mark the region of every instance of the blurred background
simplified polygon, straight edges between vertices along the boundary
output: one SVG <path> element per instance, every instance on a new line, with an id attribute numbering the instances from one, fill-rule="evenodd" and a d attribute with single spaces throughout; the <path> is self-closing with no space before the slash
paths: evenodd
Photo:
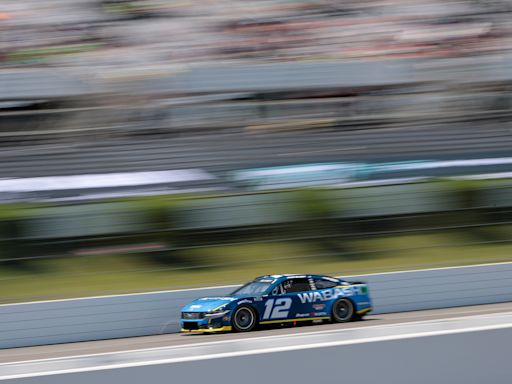
<path id="1" fill-rule="evenodd" d="M 237 283 L 267 273 L 323 273 L 336 275 L 512 260 L 512 1 L 506 0 L 427 1 L 403 0 L 103 0 L 1 0 L 0 9 L 0 302 L 9 302 Z"/>

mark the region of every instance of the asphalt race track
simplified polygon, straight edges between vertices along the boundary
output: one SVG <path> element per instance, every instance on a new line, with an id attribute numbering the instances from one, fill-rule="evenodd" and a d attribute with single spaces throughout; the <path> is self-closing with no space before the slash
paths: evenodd
<path id="1" fill-rule="evenodd" d="M 19 383 L 92 383 L 105 382 L 116 383 L 221 382 L 231 382 L 243 377 L 244 383 L 279 382 L 295 383 L 328 382 L 433 383 L 483 383 L 510 383 L 512 376 L 510 357 L 512 337 L 512 303 L 369 316 L 364 322 L 346 324 L 329 324 L 316 326 L 267 330 L 246 334 L 198 335 L 172 335 L 5 350 L 0 352 L 0 380 Z"/>
<path id="2" fill-rule="evenodd" d="M 412 384 L 450 383 L 479 384 L 489 382 L 496 384 L 509 384 L 512 373 L 509 356 L 512 333 L 510 329 L 443 336 L 438 336 L 377 343 L 362 344 L 349 347 L 335 347 L 311 350 L 303 350 L 274 354 L 268 354 L 182 363 L 83 373 L 12 380 L 7 382 L 49 384 L 71 383 L 78 384 L 101 383 L 172 383 L 177 382 L 206 383 L 233 383 L 243 378 L 243 383 L 299 383 L 352 382 L 394 384 Z"/>

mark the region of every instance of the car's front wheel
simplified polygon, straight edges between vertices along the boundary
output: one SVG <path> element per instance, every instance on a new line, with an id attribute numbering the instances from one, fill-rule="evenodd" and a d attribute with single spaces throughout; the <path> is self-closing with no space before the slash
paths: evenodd
<path id="1" fill-rule="evenodd" d="M 236 309 L 233 313 L 232 318 L 232 325 L 233 329 L 237 332 L 247 332 L 251 331 L 256 327 L 257 323 L 256 311 L 252 308 L 247 306 L 241 306 Z"/>
<path id="2" fill-rule="evenodd" d="M 332 310 L 332 318 L 334 322 L 342 323 L 352 321 L 355 317 L 355 309 L 353 304 L 351 300 L 345 298 L 341 298 L 336 301 L 333 305 Z"/>

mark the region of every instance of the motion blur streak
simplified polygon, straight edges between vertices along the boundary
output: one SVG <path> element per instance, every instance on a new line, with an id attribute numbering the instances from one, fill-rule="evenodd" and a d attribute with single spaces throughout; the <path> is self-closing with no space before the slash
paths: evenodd
<path id="1" fill-rule="evenodd" d="M 243 339 L 185 345 L 163 348 L 95 355 L 70 357 L 65 358 L 4 364 L 0 365 L 0 380 L 20 378 L 95 371 L 99 370 L 118 369 L 151 365 L 179 363 L 202 360 L 226 358 L 251 355 L 323 348 L 415 338 L 458 334 L 512 328 L 512 312 L 505 313 L 454 318 L 387 325 L 304 333 L 284 336 L 255 337 Z"/>
<path id="2" fill-rule="evenodd" d="M 12 348 L 7 354 L 17 356 L 14 347 L 158 334 L 176 331 L 180 306 L 198 291 L 185 292 L 186 288 L 236 286 L 257 276 L 277 274 L 367 275 L 377 313 L 510 301 L 509 271 L 512 257 L 512 1 L 499 0 L 0 0 L 0 305 L 0 346 Z M 446 330 L 444 322 L 404 327 L 405 333 L 387 334 L 386 329 L 329 331 L 334 343 L 355 339 L 354 344 L 324 344 L 321 334 L 280 338 L 286 351 L 74 374 L 72 382 L 208 382 L 242 378 L 243 383 L 368 382 L 399 384 L 442 382 L 510 384 L 510 331 L 508 317 L 495 315 Z M 393 282 L 374 273 L 485 264 L 485 277 L 479 270 L 450 270 L 439 282 L 417 271 Z M 120 354 L 91 366 L 99 367 L 137 363 L 140 356 Z M 192 358 L 172 353 L 198 347 L 168 348 L 169 355 L 144 357 L 148 362 Z M 88 369 L 89 362 L 72 359 L 54 369 Z M 248 346 L 244 336 L 239 353 L 253 353 L 275 347 Z M 64 382 L 68 374 L 25 379 Z M 106 341 L 110 350 L 128 341 Z M 228 349 L 215 354 L 236 353 Z"/>
<path id="3" fill-rule="evenodd" d="M 359 274 L 400 269 L 510 261 L 512 252 L 512 192 L 510 150 L 512 143 L 512 7 L 508 0 L 198 0 L 1 0 L 0 9 L 0 303 L 6 303 L 233 284 L 267 273 Z"/>

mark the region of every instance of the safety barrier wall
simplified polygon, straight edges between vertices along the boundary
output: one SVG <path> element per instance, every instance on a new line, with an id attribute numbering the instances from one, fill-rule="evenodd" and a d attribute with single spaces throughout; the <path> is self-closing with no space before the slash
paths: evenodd
<path id="1" fill-rule="evenodd" d="M 219 287 L 100 297 L 3 305 L 0 306 L 0 348 L 7 348 L 82 341 L 172 333 L 178 331 L 179 311 L 182 306 L 195 298 L 210 295 L 216 296 L 229 294 L 236 286 Z M 375 314 L 384 313 L 512 301 L 512 262 L 482 265 L 353 276 L 345 278 L 368 282 L 374 302 Z"/>
<path id="2" fill-rule="evenodd" d="M 8 210 L 1 229 L 5 238 L 14 241 L 19 246 L 26 245 L 26 241 L 69 240 L 67 248 L 74 249 L 84 246 L 82 237 L 109 236 L 126 236 L 139 238 L 153 235 L 155 231 L 195 231 L 230 228 L 248 231 L 250 227 L 270 225 L 284 225 L 319 218 L 349 220 L 356 218 L 378 218 L 387 216 L 452 214 L 456 224 L 459 210 L 481 210 L 475 216 L 473 224 L 486 224 L 485 220 L 507 221 L 509 216 L 501 214 L 500 219 L 486 216 L 482 209 L 493 210 L 497 208 L 512 207 L 512 177 L 491 183 L 473 181 L 466 184 L 451 180 L 407 183 L 387 185 L 370 185 L 380 181 L 361 181 L 358 188 L 353 181 L 344 187 L 311 191 L 301 190 L 223 195 L 198 198 L 180 198 L 167 200 L 155 197 L 149 205 L 147 200 L 134 198 L 129 201 L 99 201 L 80 204 L 40 206 L 36 204 Z M 4 194 L 27 192 L 31 189 L 42 192 L 53 185 L 66 184 L 70 190 L 79 190 L 81 184 L 95 184 L 94 190 L 107 186 L 112 187 L 109 177 L 115 179 L 117 183 L 136 179 L 141 183 L 182 185 L 185 181 L 201 183 L 210 180 L 212 174 L 200 169 L 167 171 L 120 173 L 110 174 L 106 177 L 95 175 L 44 177 L 0 180 L 0 200 Z M 341 163 L 328 165 L 339 168 L 334 174 L 329 171 L 317 173 L 316 180 L 351 179 L 350 172 L 354 172 L 354 178 L 364 178 L 371 173 L 385 179 L 389 176 L 386 172 L 396 168 L 395 173 L 406 172 L 407 167 L 441 167 L 462 162 L 473 164 L 473 160 L 455 161 L 433 161 L 399 162 L 351 165 Z M 256 178 L 249 185 L 264 187 L 279 184 L 307 183 L 312 172 L 292 172 L 286 177 L 280 172 L 287 167 L 282 167 L 271 176 Z M 496 159 L 501 167 L 512 164 L 512 157 Z M 9 255 L 14 258 L 21 254 L 17 248 Z M 480 159 L 481 163 L 492 162 L 495 159 Z M 485 172 L 480 168 L 475 169 L 467 166 L 475 172 Z M 47 251 L 54 254 L 55 247 Z M 36 245 L 38 257 L 41 251 Z M 423 225 L 434 225 L 427 221 Z M 512 176 L 508 173 L 501 176 Z M 306 165 L 305 169 L 313 167 Z"/>

